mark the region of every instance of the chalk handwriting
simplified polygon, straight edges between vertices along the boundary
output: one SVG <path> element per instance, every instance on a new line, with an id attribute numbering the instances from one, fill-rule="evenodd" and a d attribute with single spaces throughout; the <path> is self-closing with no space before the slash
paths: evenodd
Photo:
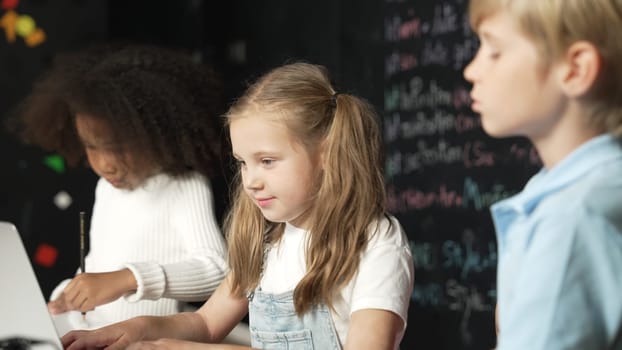
<path id="1" fill-rule="evenodd" d="M 461 23 L 457 14 L 453 6 L 447 3 L 442 3 L 442 4 L 435 6 L 434 15 L 432 21 L 431 34 L 437 36 L 443 34 L 451 33 L 456 31 Z"/>
<path id="2" fill-rule="evenodd" d="M 515 191 L 508 190 L 505 185 L 500 183 L 495 183 L 486 191 L 482 190 L 477 182 L 472 177 L 465 177 L 462 192 L 458 189 L 452 189 L 444 184 L 439 184 L 437 188 L 421 189 L 409 186 L 406 188 L 398 188 L 390 182 L 387 186 L 387 209 L 393 213 L 403 213 L 408 211 L 425 209 L 430 207 L 471 209 L 477 211 L 487 210 L 495 202 L 513 195 Z"/>

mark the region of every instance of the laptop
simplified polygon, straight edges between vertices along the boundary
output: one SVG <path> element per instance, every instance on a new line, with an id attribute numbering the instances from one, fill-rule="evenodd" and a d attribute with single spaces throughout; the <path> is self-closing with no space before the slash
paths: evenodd
<path id="1" fill-rule="evenodd" d="M 62 349 L 61 343 L 37 280 L 19 233 L 13 224 L 0 221 L 0 280 L 2 284 L 0 291 L 0 349 Z"/>

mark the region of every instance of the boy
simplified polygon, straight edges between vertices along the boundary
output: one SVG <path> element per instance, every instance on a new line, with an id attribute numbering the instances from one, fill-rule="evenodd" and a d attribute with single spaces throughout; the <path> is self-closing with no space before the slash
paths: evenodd
<path id="1" fill-rule="evenodd" d="M 622 32 L 622 0 L 471 0 L 469 12 L 471 24 L 482 42 L 474 60 L 466 67 L 464 75 L 472 84 L 472 109 L 481 114 L 483 129 L 493 137 L 525 136 L 534 144 L 544 165 L 543 169 L 531 179 L 521 193 L 493 205 L 491 210 L 497 233 L 499 254 L 498 277 L 498 350 L 621 349 L 622 297 L 622 146 L 622 41 L 616 33 Z"/>

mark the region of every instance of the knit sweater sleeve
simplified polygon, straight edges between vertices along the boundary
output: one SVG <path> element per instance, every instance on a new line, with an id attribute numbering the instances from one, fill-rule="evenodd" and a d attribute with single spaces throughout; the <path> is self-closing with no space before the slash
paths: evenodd
<path id="1" fill-rule="evenodd" d="M 185 301 L 202 301 L 208 298 L 223 279 L 227 271 L 225 242 L 214 213 L 213 198 L 210 184 L 203 176 L 195 175 L 175 181 L 174 193 L 171 197 L 170 216 L 171 223 L 187 248 L 183 259 L 175 262 L 163 264 L 156 262 L 136 262 L 124 264 L 133 272 L 139 288 L 135 292 L 125 296 L 127 301 L 150 300 L 155 300 L 162 297 Z"/>

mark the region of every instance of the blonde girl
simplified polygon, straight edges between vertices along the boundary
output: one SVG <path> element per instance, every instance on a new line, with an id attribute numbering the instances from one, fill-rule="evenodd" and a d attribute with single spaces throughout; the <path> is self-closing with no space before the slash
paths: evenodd
<path id="1" fill-rule="evenodd" d="M 413 284 L 413 265 L 407 238 L 396 219 L 386 214 L 384 208 L 385 199 L 381 160 L 381 142 L 377 118 L 371 107 L 360 98 L 335 91 L 324 67 L 303 63 L 297 63 L 276 68 L 261 78 L 230 109 L 227 116 L 233 155 L 239 166 L 233 206 L 225 224 L 228 237 L 230 273 L 211 298 L 195 313 L 185 313 L 167 317 L 141 317 L 91 332 L 72 332 L 62 339 L 68 350 L 105 346 L 110 349 L 123 348 L 138 341 L 132 348 L 164 348 L 184 346 L 206 349 L 228 349 L 243 348 L 227 345 L 209 345 L 219 342 L 248 311 L 253 348 L 274 349 L 397 349 L 406 327 L 407 311 Z"/>

